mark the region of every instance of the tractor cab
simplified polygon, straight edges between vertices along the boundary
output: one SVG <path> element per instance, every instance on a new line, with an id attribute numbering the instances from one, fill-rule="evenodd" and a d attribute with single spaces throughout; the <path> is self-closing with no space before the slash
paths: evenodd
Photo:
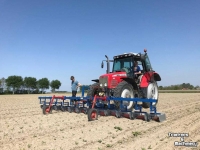
<path id="1" fill-rule="evenodd" d="M 145 50 L 145 54 L 135 53 L 126 53 L 112 57 L 114 58 L 113 65 L 112 73 L 113 72 L 126 72 L 128 78 L 136 78 L 146 72 L 153 71 L 152 67 L 147 54 Z M 134 74 L 134 70 L 138 65 L 140 69 L 141 70 L 137 70 L 141 72 L 142 73 Z M 135 62 L 137 62 L 137 66 L 135 66 Z"/>
<path id="2" fill-rule="evenodd" d="M 112 70 L 113 74 L 115 71 L 115 73 L 120 72 L 126 72 L 127 76 L 127 77 L 132 78 L 134 78 L 134 74 L 135 62 L 136 61 L 133 56 L 129 55 L 131 56 L 121 55 L 121 57 L 114 57 L 113 69 Z M 142 63 L 141 61 L 137 61 L 138 65 L 140 69 L 141 72 L 142 68 L 143 70 Z"/>

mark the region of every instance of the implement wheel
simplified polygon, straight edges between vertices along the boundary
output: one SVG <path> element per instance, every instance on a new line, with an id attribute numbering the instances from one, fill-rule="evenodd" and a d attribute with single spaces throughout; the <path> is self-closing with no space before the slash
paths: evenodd
<path id="1" fill-rule="evenodd" d="M 110 111 L 108 110 L 104 110 L 104 115 L 106 116 L 110 115 Z"/>
<path id="2" fill-rule="evenodd" d="M 114 112 L 116 113 L 116 117 L 119 118 L 121 117 L 121 112 L 119 111 Z"/>
<path id="3" fill-rule="evenodd" d="M 43 106 L 42 110 L 44 115 L 49 114 L 50 113 L 51 115 L 52 111 L 52 107 L 49 108 L 49 105 L 43 105 Z"/>
<path id="4" fill-rule="evenodd" d="M 66 107 L 65 106 L 61 106 L 61 111 L 65 112 L 66 111 Z"/>
<path id="5" fill-rule="evenodd" d="M 68 112 L 71 113 L 72 113 L 72 108 L 70 107 L 68 107 Z"/>
<path id="6" fill-rule="evenodd" d="M 56 112 L 58 109 L 59 108 L 55 105 L 54 104 L 53 108 Z"/>
<path id="7" fill-rule="evenodd" d="M 76 113 L 80 113 L 80 109 L 76 107 L 75 106 L 75 111 Z"/>
<path id="8" fill-rule="evenodd" d="M 144 120 L 148 122 L 150 122 L 151 119 L 150 114 L 146 113 L 144 115 Z"/>
<path id="9" fill-rule="evenodd" d="M 129 116 L 129 119 L 133 120 L 134 118 L 135 120 L 135 113 L 133 112 L 128 112 Z"/>
<path id="10" fill-rule="evenodd" d="M 88 121 L 93 121 L 98 119 L 98 114 L 96 109 L 89 109 L 88 114 Z"/>
<path id="11" fill-rule="evenodd" d="M 85 108 L 84 110 L 84 114 L 87 114 L 88 112 L 88 108 Z"/>

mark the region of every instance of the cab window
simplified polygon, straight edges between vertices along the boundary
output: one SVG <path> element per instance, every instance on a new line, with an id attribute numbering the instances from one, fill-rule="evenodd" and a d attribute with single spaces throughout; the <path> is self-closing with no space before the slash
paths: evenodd
<path id="1" fill-rule="evenodd" d="M 152 69 L 151 64 L 149 59 L 147 55 L 145 58 L 145 62 L 147 71 L 153 70 Z"/>

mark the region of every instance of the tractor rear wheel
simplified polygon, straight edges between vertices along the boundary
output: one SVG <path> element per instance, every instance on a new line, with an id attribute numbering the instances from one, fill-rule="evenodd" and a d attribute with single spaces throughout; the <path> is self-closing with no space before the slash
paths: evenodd
<path id="1" fill-rule="evenodd" d="M 153 99 L 157 100 L 157 102 L 153 102 L 152 105 L 155 106 L 156 106 L 158 102 L 158 96 L 159 96 L 157 83 L 155 82 L 153 82 L 149 84 L 147 88 L 147 90 L 144 94 L 145 98 L 152 99 Z M 142 107 L 145 108 L 149 108 L 150 107 L 150 103 L 146 102 L 143 102 Z"/>
<path id="2" fill-rule="evenodd" d="M 125 81 L 122 81 L 122 82 L 118 84 L 118 85 L 114 90 L 113 96 L 115 97 L 130 98 L 134 98 L 134 90 L 132 86 L 132 85 Z M 134 106 L 134 102 L 132 101 L 123 101 L 123 105 L 126 105 L 127 106 L 127 110 L 130 111 L 132 111 Z M 115 101 L 115 104 L 118 109 L 120 105 L 120 101 Z"/>

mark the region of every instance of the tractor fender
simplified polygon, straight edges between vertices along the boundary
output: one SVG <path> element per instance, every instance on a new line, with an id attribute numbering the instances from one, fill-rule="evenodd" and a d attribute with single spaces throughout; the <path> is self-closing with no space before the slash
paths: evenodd
<path id="1" fill-rule="evenodd" d="M 157 81 L 161 81 L 161 78 L 159 74 L 155 72 L 153 73 L 154 75 L 154 80 Z"/>
<path id="2" fill-rule="evenodd" d="M 140 86 L 142 88 L 146 88 L 147 87 L 149 83 L 148 78 L 146 74 L 144 74 L 141 79 Z"/>
<path id="3" fill-rule="evenodd" d="M 95 80 L 90 80 L 95 82 L 98 83 L 99 83 L 99 79 L 93 79 Z"/>
<path id="4" fill-rule="evenodd" d="M 121 77 L 122 81 L 123 81 L 123 80 L 127 82 L 133 86 L 134 90 L 137 90 L 138 88 L 136 83 L 134 79 L 133 78 L 129 78 Z"/>
<path id="5" fill-rule="evenodd" d="M 141 87 L 143 88 L 148 87 L 149 83 L 153 80 L 151 80 L 153 76 L 154 81 L 161 81 L 161 78 L 159 74 L 155 72 L 151 73 L 153 74 L 146 73 L 143 75 L 141 79 L 140 86 Z"/>

